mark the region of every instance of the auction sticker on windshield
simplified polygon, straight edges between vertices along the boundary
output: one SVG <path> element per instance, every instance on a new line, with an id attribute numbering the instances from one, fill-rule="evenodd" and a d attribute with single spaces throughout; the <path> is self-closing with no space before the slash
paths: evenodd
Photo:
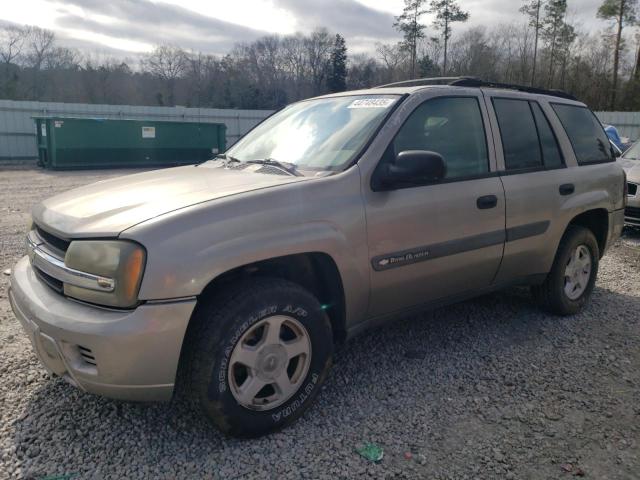
<path id="1" fill-rule="evenodd" d="M 362 108 L 387 108 L 395 102 L 395 99 L 385 98 L 367 98 L 363 99 L 354 100 L 348 107 L 349 109 Z"/>

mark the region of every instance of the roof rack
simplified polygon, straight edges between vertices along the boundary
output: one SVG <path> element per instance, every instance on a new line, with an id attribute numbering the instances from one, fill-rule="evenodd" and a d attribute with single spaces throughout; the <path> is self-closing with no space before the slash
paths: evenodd
<path id="1" fill-rule="evenodd" d="M 376 87 L 375 88 L 409 87 L 414 86 L 445 85 L 462 87 L 491 88 L 514 90 L 529 93 L 552 96 L 578 101 L 576 97 L 562 90 L 548 89 L 550 90 L 520 85 L 485 81 L 475 77 L 436 77 L 434 78 L 424 78 L 392 83 Z"/>
<path id="2" fill-rule="evenodd" d="M 375 87 L 373 88 L 382 88 L 405 87 L 417 86 L 440 85 L 451 85 L 455 81 L 459 80 L 467 77 L 435 77 L 431 78 L 423 78 L 403 81 L 391 83 Z"/>

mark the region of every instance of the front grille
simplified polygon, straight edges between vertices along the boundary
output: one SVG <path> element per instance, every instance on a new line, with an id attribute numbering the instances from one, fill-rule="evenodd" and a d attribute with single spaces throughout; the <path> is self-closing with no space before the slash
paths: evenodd
<path id="1" fill-rule="evenodd" d="M 36 225 L 36 231 L 38 235 L 46 244 L 63 253 L 65 253 L 69 246 L 71 242 L 56 236 L 44 230 L 40 227 Z"/>
<path id="2" fill-rule="evenodd" d="M 638 185 L 633 183 L 628 183 L 628 195 L 631 196 L 636 196 L 638 192 Z"/>
<path id="3" fill-rule="evenodd" d="M 625 210 L 625 217 L 640 219 L 640 208 L 638 207 L 627 207 Z"/>
<path id="4" fill-rule="evenodd" d="M 45 283 L 50 287 L 60 293 L 62 293 L 64 289 L 63 282 L 49 275 L 38 268 L 34 266 L 33 268 L 38 277 Z"/>

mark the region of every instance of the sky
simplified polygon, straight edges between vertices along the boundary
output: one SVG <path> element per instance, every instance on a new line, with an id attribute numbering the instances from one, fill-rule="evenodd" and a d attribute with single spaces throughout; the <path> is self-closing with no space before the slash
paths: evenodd
<path id="1" fill-rule="evenodd" d="M 213 54 L 225 54 L 235 43 L 249 41 L 264 35 L 273 34 L 307 33 L 320 26 L 345 36 L 351 52 L 373 51 L 377 42 L 391 42 L 399 40 L 399 35 L 393 28 L 394 16 L 402 12 L 403 0 L 0 0 L 0 22 L 34 25 L 56 31 L 60 44 L 90 52 L 98 52 L 116 56 L 137 55 L 151 51 L 156 44 L 169 44 Z M 470 12 L 470 20 L 462 29 L 474 26 L 492 26 L 503 23 L 520 23 L 524 18 L 518 11 L 523 0 L 459 0 L 460 7 Z M 595 18 L 597 9 L 602 0 L 569 0 L 569 14 L 573 22 L 589 30 L 600 30 L 608 24 Z M 423 23 L 431 25 L 430 15 L 423 16 Z"/>

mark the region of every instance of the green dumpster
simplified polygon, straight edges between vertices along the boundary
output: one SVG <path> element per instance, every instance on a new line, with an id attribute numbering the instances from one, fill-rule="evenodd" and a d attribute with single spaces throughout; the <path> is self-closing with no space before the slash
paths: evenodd
<path id="1" fill-rule="evenodd" d="M 169 121 L 155 121 L 46 117 L 36 117 L 37 142 L 40 164 L 47 168 L 58 169 L 107 168 L 160 166 L 168 166 L 198 163 L 206 160 L 225 150 L 226 128 L 224 124 Z"/>

